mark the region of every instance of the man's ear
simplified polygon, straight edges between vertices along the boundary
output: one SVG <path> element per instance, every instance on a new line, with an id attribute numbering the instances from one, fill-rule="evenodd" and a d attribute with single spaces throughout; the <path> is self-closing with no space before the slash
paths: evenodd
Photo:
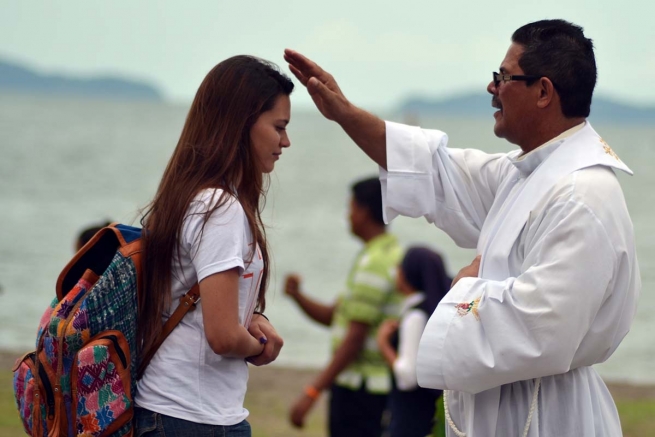
<path id="1" fill-rule="evenodd" d="M 538 107 L 542 109 L 547 107 L 552 104 L 555 99 L 556 90 L 552 82 L 549 78 L 545 77 L 541 77 L 535 85 L 538 89 L 539 94 L 537 104 Z"/>

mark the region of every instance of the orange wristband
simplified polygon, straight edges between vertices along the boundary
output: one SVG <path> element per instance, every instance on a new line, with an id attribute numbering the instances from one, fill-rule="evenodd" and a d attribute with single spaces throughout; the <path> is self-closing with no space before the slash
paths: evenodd
<path id="1" fill-rule="evenodd" d="M 320 392 L 314 387 L 310 385 L 309 385 L 305 387 L 304 392 L 305 394 L 313 400 L 317 400 L 320 396 Z"/>

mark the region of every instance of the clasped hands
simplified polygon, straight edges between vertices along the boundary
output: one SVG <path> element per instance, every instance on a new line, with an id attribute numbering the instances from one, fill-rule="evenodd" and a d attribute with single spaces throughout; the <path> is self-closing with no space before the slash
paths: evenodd
<path id="1" fill-rule="evenodd" d="M 265 339 L 264 348 L 260 354 L 246 358 L 246 361 L 256 366 L 260 366 L 268 364 L 274 361 L 279 354 L 284 342 L 281 336 L 276 331 L 270 322 L 263 316 L 259 314 L 254 314 L 248 329 L 249 333 L 255 338 L 261 341 L 260 339 Z"/>

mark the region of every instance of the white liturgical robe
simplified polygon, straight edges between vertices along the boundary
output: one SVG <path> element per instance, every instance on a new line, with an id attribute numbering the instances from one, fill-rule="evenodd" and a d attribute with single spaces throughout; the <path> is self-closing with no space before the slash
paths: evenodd
<path id="1" fill-rule="evenodd" d="M 614 437 L 622 435 L 618 414 L 610 393 L 592 365 L 608 360 L 629 330 L 635 312 L 641 284 L 636 256 L 633 227 L 614 169 L 632 173 L 587 122 L 523 156 L 519 150 L 506 154 L 487 154 L 473 149 L 448 149 L 446 133 L 387 122 L 387 171 L 380 169 L 386 221 L 400 214 L 413 217 L 423 216 L 447 233 L 460 247 L 475 248 L 482 257 L 479 278 L 462 278 L 442 300 L 428 322 L 419 347 L 417 370 L 419 386 L 448 390 L 447 406 L 454 426 L 468 437 L 521 437 L 529 420 L 529 437 Z M 458 435 L 446 424 L 448 436 Z"/>

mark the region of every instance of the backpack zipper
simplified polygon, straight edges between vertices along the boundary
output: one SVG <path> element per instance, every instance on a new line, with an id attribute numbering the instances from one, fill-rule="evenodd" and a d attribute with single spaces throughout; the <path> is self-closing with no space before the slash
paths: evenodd
<path id="1" fill-rule="evenodd" d="M 37 372 L 33 372 L 33 377 L 37 386 L 42 385 L 45 391 L 48 417 L 52 419 L 54 415 L 54 404 L 55 406 L 54 396 L 51 383 L 48 377 L 47 371 L 38 359 L 37 351 L 33 351 L 25 354 L 17 363 L 14 369 L 15 371 L 19 365 L 26 361 L 31 361 L 32 366 L 28 365 L 29 369 L 33 369 Z"/>
<path id="2" fill-rule="evenodd" d="M 46 371 L 44 367 L 40 362 L 37 365 L 38 358 L 35 351 L 28 356 L 33 362 L 38 369 L 39 379 L 44 388 L 46 396 L 47 412 L 49 418 L 54 417 L 54 412 L 55 404 L 54 395 L 51 383 L 49 379 Z"/>

